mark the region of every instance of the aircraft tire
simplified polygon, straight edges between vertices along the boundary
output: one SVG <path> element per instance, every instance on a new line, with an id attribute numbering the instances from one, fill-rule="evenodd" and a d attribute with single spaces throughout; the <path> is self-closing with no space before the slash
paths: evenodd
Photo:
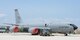
<path id="1" fill-rule="evenodd" d="M 63 35 L 68 36 L 67 32 L 66 34 Z"/>

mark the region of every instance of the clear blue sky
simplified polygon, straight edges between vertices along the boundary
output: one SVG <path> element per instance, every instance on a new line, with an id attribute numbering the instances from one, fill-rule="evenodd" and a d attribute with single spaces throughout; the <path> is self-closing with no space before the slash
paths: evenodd
<path id="1" fill-rule="evenodd" d="M 14 10 L 15 9 L 19 9 L 19 12 L 22 18 L 23 23 L 26 24 L 42 23 L 51 23 L 60 22 L 64 22 L 73 23 L 79 26 L 80 26 L 80 0 L 0 0 L 0 23 L 15 23 Z"/>

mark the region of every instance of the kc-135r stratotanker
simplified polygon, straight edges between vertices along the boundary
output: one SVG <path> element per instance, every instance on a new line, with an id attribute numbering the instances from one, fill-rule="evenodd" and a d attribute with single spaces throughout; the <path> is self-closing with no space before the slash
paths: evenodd
<path id="1" fill-rule="evenodd" d="M 11 32 L 22 32 L 31 33 L 33 35 L 38 35 L 45 36 L 49 36 L 53 33 L 61 33 L 65 35 L 66 36 L 71 33 L 75 33 L 74 32 L 78 27 L 76 25 L 72 24 L 64 23 L 66 24 L 57 23 L 59 24 L 53 23 L 54 24 L 49 24 L 37 25 L 38 26 L 34 25 L 23 25 L 19 24 L 21 23 L 21 18 L 19 14 L 18 9 L 15 9 L 15 14 L 16 20 L 16 24 L 11 24 L 7 23 L 7 24 L 12 25 L 15 27 L 10 27 L 9 30 Z"/>

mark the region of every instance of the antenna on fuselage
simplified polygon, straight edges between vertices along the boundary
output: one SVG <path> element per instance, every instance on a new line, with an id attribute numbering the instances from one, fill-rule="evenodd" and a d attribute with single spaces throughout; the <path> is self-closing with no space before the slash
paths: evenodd
<path id="1" fill-rule="evenodd" d="M 47 27 L 47 24 L 45 24 L 45 27 Z"/>

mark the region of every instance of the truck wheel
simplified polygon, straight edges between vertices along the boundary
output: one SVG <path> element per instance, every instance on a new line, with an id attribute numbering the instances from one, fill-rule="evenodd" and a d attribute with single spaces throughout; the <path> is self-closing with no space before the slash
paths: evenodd
<path id="1" fill-rule="evenodd" d="M 40 36 L 43 36 L 42 32 L 41 34 L 40 32 Z"/>
<path id="2" fill-rule="evenodd" d="M 50 34 L 47 35 L 50 36 Z"/>

